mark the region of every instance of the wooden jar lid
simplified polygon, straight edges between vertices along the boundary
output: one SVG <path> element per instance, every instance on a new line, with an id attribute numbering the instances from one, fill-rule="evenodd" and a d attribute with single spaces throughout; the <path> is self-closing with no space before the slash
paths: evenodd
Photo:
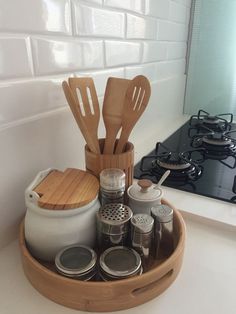
<path id="1" fill-rule="evenodd" d="M 38 206 L 46 209 L 63 210 L 77 208 L 86 205 L 95 199 L 98 193 L 99 187 L 99 182 L 97 178 L 87 172 L 78 169 L 68 168 L 64 172 L 57 170 L 53 170 L 46 176 L 44 180 L 37 185 L 33 190 L 39 195 Z"/>

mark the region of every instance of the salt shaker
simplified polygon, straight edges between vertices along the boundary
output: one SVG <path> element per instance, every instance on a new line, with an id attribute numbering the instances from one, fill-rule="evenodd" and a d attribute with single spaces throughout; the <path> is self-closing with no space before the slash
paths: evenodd
<path id="1" fill-rule="evenodd" d="M 157 206 L 151 208 L 151 214 L 154 219 L 154 240 L 155 246 L 154 250 L 155 252 L 154 254 L 156 259 L 161 256 L 163 255 L 163 256 L 167 257 L 171 255 L 174 249 L 173 236 L 173 209 L 166 205 L 161 204 L 159 205 L 155 205 Z"/>
<path id="2" fill-rule="evenodd" d="M 122 204 L 116 203 L 108 204 L 101 207 L 97 213 L 97 234 L 98 246 L 102 251 L 110 247 L 115 246 L 124 246 L 127 244 L 129 233 L 129 223 L 131 218 L 133 214 L 131 210 L 128 206 Z"/>
<path id="3" fill-rule="evenodd" d="M 125 173 L 121 169 L 115 168 L 109 168 L 102 170 L 100 174 L 100 195 L 101 205 L 103 205 L 111 203 L 124 203 L 125 181 Z"/>
<path id="4" fill-rule="evenodd" d="M 150 263 L 150 257 L 152 245 L 153 234 L 154 220 L 150 215 L 146 214 L 135 214 L 131 219 L 131 244 L 134 249 L 140 254 L 142 260 L 142 264 L 145 271 L 147 269 Z"/>

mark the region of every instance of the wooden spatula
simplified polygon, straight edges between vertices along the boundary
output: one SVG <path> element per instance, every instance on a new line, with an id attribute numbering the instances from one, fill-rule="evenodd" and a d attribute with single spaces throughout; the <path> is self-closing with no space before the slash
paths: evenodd
<path id="1" fill-rule="evenodd" d="M 132 132 L 133 128 L 144 111 L 148 103 L 150 97 L 151 91 L 149 80 L 145 76 L 139 75 L 134 78 L 130 83 L 127 90 L 124 103 L 122 119 L 122 130 L 121 135 L 118 141 L 115 151 L 116 154 L 123 152 L 131 132 Z"/>
<path id="2" fill-rule="evenodd" d="M 97 108 L 96 109 L 96 115 L 91 113 L 91 110 L 87 109 L 89 108 L 84 109 L 83 113 L 82 113 L 80 105 L 76 99 L 70 87 L 66 81 L 63 81 L 62 86 L 68 103 L 70 107 L 76 121 L 81 131 L 90 150 L 95 153 L 100 153 L 100 149 L 98 141 L 97 132 L 99 117 L 99 112 Z"/>
<path id="3" fill-rule="evenodd" d="M 81 119 L 83 120 L 86 126 L 86 132 L 89 132 L 89 136 L 92 138 L 94 145 L 96 149 L 95 153 L 100 153 L 100 149 L 99 144 L 97 132 L 98 132 L 98 127 L 100 116 L 100 111 L 98 99 L 93 79 L 90 77 L 83 77 L 79 78 L 77 77 L 75 78 L 69 78 L 68 82 L 74 96 L 77 102 L 79 114 Z M 80 97 L 77 96 L 80 95 Z"/>
<path id="4" fill-rule="evenodd" d="M 106 134 L 105 143 L 104 147 L 103 154 L 113 154 L 116 137 L 121 127 L 124 101 L 128 85 L 130 82 L 130 80 L 121 78 L 110 77 L 107 81 L 103 104 L 103 111 L 102 109 L 103 118 L 106 130 Z"/>

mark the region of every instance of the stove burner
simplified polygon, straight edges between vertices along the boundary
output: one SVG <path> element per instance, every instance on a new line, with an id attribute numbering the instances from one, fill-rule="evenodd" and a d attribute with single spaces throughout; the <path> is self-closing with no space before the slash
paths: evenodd
<path id="1" fill-rule="evenodd" d="M 198 133 L 190 135 L 190 132 L 189 134 L 192 139 L 192 141 L 191 145 L 195 148 L 202 147 L 208 150 L 209 155 L 215 156 L 219 155 L 226 156 L 236 156 L 236 139 L 231 136 L 231 134 L 236 133 L 236 130 L 230 130 L 232 131 L 224 132 L 215 132 L 211 131 L 210 133 Z"/>
<path id="2" fill-rule="evenodd" d="M 186 153 L 172 152 L 166 147 L 162 143 L 158 142 L 156 145 L 155 155 L 151 155 L 143 157 L 140 165 L 140 169 L 144 175 L 155 176 L 153 177 L 159 178 L 163 175 L 166 170 L 170 170 L 171 171 L 167 181 L 178 181 L 180 184 L 189 180 L 192 181 L 197 180 L 200 176 L 202 172 L 202 167 L 196 163 L 190 158 L 189 160 Z"/>
<path id="3" fill-rule="evenodd" d="M 168 170 L 182 170 L 186 169 L 190 167 L 190 163 L 178 163 L 173 161 L 171 162 L 172 161 L 165 162 L 157 159 L 156 162 L 158 166 L 159 164 L 159 166 Z"/>
<path id="4" fill-rule="evenodd" d="M 197 115 L 195 115 L 191 116 L 190 121 L 190 125 L 198 128 L 202 128 L 209 131 L 209 129 L 215 131 L 217 130 L 221 131 L 225 131 L 230 130 L 231 126 L 230 126 L 233 120 L 233 115 L 229 113 L 221 114 L 219 114 L 215 116 L 211 115 L 207 112 L 203 110 L 199 110 Z"/>
<path id="5" fill-rule="evenodd" d="M 210 125 L 214 124 L 218 124 L 222 121 L 218 118 L 216 117 L 218 116 L 213 116 L 209 115 L 205 117 L 202 119 L 202 122 L 205 124 L 210 124 Z"/>
<path id="6" fill-rule="evenodd" d="M 234 145 L 231 139 L 226 137 L 221 134 L 216 133 L 214 134 L 212 136 L 212 134 L 205 136 L 202 137 L 202 140 L 204 143 L 216 146 L 225 146 Z"/>

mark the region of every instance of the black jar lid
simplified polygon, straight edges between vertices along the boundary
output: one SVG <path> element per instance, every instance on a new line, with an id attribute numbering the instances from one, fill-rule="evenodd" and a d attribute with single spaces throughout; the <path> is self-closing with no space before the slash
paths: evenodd
<path id="1" fill-rule="evenodd" d="M 122 279 L 131 277 L 138 274 L 142 273 L 141 257 L 136 251 L 130 248 L 122 246 L 116 246 L 107 249 L 101 254 L 100 259 L 100 270 L 103 278 L 107 280 L 111 279 Z"/>
<path id="2" fill-rule="evenodd" d="M 65 276 L 79 279 L 84 280 L 88 280 L 92 278 L 95 274 L 96 270 L 96 263 L 97 257 L 96 253 L 92 249 L 87 246 L 83 245 L 72 245 L 67 247 L 66 247 L 58 252 L 55 259 L 55 264 L 58 272 Z"/>

